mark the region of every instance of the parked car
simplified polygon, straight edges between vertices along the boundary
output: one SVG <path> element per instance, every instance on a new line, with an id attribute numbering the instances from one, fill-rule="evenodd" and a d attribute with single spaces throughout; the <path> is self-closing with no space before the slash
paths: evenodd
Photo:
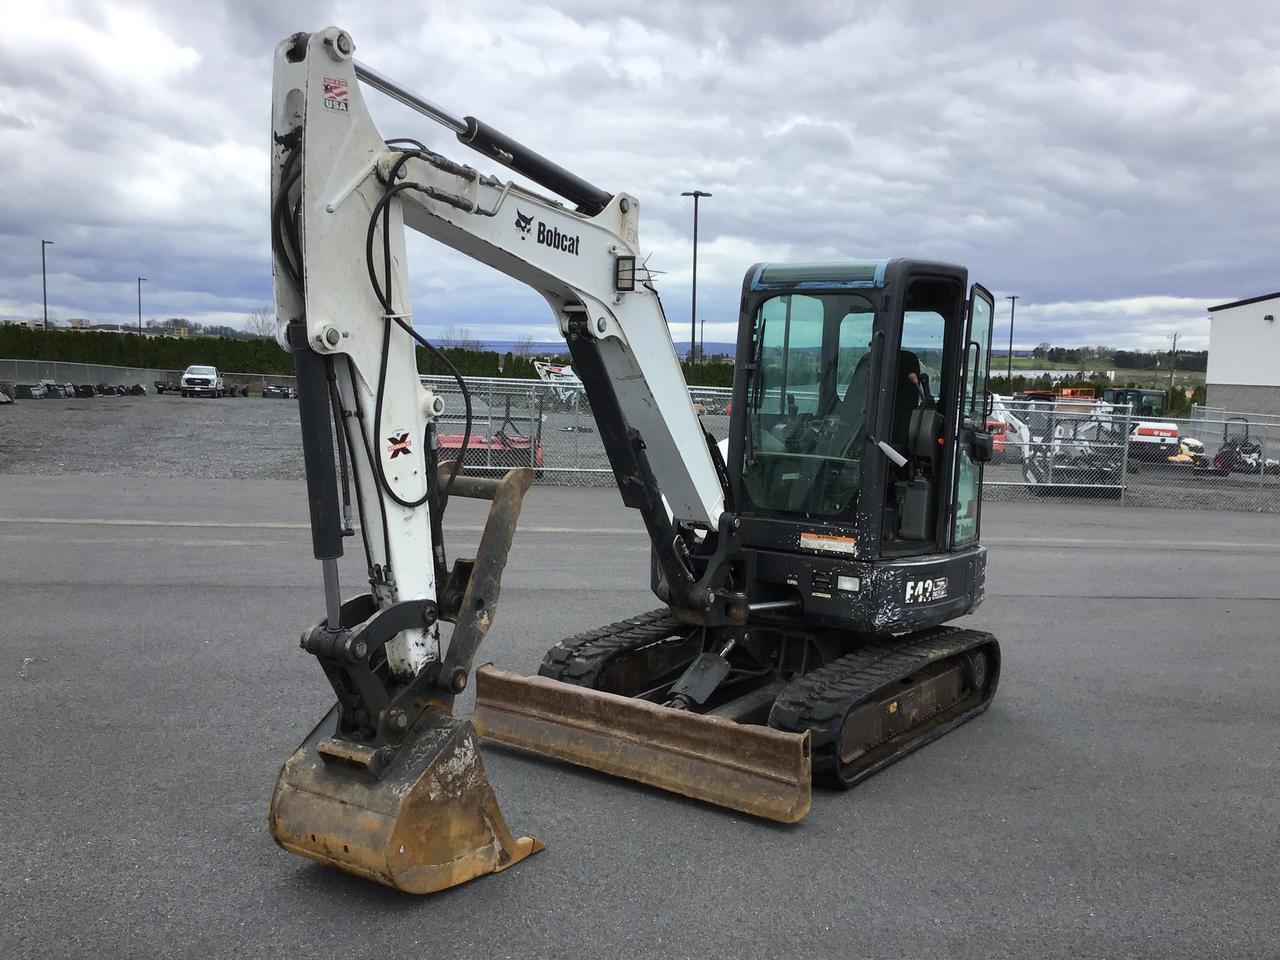
<path id="1" fill-rule="evenodd" d="M 266 385 L 263 389 L 262 394 L 263 398 L 293 399 L 297 398 L 296 392 L 292 387 L 277 385 Z"/>
<path id="2" fill-rule="evenodd" d="M 201 396 L 222 397 L 224 393 L 224 385 L 222 377 L 216 367 L 204 365 L 191 365 L 183 373 L 180 382 L 181 393 L 183 397 Z"/>

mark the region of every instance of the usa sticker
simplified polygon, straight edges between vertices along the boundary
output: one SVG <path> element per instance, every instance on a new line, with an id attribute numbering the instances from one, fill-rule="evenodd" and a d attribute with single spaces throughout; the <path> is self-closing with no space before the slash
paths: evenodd
<path id="1" fill-rule="evenodd" d="M 948 592 L 948 580 L 945 576 L 939 578 L 906 582 L 905 603 L 926 603 L 947 598 Z"/>
<path id="2" fill-rule="evenodd" d="M 323 102 L 326 109 L 342 112 L 348 112 L 348 84 L 346 79 L 323 77 L 324 97 Z"/>

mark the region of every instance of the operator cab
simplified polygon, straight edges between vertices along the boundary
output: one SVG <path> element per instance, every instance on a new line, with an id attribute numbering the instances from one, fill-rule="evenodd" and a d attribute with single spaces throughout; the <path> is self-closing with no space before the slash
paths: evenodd
<path id="1" fill-rule="evenodd" d="M 990 458 L 991 440 L 985 429 L 992 298 L 980 285 L 969 288 L 964 267 L 925 261 L 896 259 L 839 263 L 755 264 L 744 278 L 728 466 L 734 507 L 743 524 L 742 546 L 758 550 L 835 556 L 866 562 L 948 555 L 977 546 L 982 463 Z"/>

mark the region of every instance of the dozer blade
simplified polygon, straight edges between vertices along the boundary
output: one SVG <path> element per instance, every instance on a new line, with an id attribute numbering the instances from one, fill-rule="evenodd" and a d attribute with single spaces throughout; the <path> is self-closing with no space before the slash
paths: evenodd
<path id="1" fill-rule="evenodd" d="M 810 734 L 785 732 L 758 725 L 740 724 L 721 717 L 701 715 L 541 677 L 524 677 L 485 665 L 476 670 L 476 707 L 472 720 L 478 733 L 486 739 L 615 775 L 764 818 L 790 823 L 803 819 L 811 805 Z"/>
<path id="2" fill-rule="evenodd" d="M 483 769 L 475 733 L 470 723 L 438 710 L 429 710 L 377 779 L 369 773 L 359 757 L 343 755 L 340 741 L 332 741 L 337 711 L 331 711 L 284 764 L 271 801 L 269 821 L 273 838 L 284 849 L 410 893 L 430 893 L 451 887 L 485 874 L 501 871 L 543 848 L 542 843 L 530 837 L 512 838 Z"/>

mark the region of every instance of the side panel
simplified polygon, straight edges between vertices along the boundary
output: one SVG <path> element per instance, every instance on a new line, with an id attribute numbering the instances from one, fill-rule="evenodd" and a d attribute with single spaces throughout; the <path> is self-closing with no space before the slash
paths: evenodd
<path id="1" fill-rule="evenodd" d="M 871 562 L 777 551 L 749 550 L 745 556 L 752 583 L 789 591 L 800 600 L 801 609 L 778 614 L 780 620 L 824 625 L 859 634 L 897 634 L 939 626 L 961 616 L 981 602 L 987 552 L 981 547 L 972 547 L 963 551 L 888 561 Z"/>

